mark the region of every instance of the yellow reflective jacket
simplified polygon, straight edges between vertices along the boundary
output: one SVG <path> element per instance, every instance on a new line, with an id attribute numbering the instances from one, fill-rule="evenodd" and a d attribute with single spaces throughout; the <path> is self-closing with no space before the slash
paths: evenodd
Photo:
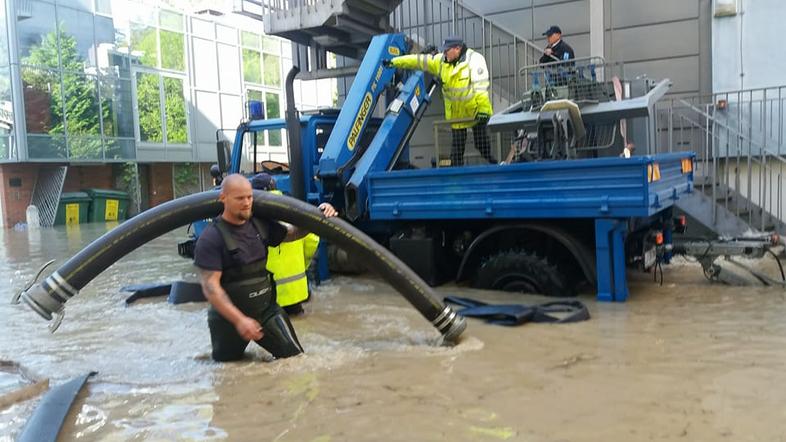
<path id="1" fill-rule="evenodd" d="M 316 250 L 319 240 L 317 235 L 311 233 L 300 240 L 282 243 L 276 247 L 268 247 L 267 270 L 273 273 L 273 278 L 276 284 L 277 302 L 282 307 L 299 303 L 308 299 L 309 293 L 306 270 Z M 271 192 L 281 194 L 280 190 Z"/>
<path id="2" fill-rule="evenodd" d="M 492 114 L 493 110 L 489 94 L 489 74 L 485 59 L 482 54 L 468 48 L 464 56 L 454 63 L 449 63 L 444 60 L 444 55 L 414 54 L 395 57 L 391 60 L 391 64 L 397 68 L 427 71 L 441 80 L 446 120 L 457 119 L 475 118 L 478 113 Z M 453 129 L 472 127 L 476 122 L 452 123 Z"/>

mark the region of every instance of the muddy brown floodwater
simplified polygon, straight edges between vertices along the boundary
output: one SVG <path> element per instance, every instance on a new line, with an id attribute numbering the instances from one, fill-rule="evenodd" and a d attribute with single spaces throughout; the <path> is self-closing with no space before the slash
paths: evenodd
<path id="1" fill-rule="evenodd" d="M 50 379 L 53 386 L 92 369 L 99 372 L 79 398 L 62 433 L 61 441 L 119 440 L 358 441 L 386 440 L 517 441 L 718 441 L 786 441 L 786 292 L 779 288 L 721 286 L 707 283 L 696 264 L 685 263 L 665 268 L 663 286 L 654 285 L 649 274 L 630 274 L 631 296 L 626 304 L 596 303 L 590 295 L 579 297 L 591 308 L 591 321 L 562 325 L 530 324 L 518 327 L 491 326 L 472 319 L 460 345 L 451 348 L 438 346 L 438 334 L 425 319 L 388 285 L 372 277 L 338 277 L 317 289 L 304 317 L 293 320 L 307 355 L 274 362 L 260 349 L 249 349 L 247 361 L 222 365 L 211 362 L 204 304 L 173 306 L 158 298 L 125 307 L 119 287 L 134 283 L 196 278 L 190 263 L 176 256 L 176 243 L 186 231 L 173 232 L 137 250 L 102 274 L 67 304 L 65 321 L 55 335 L 48 334 L 46 323 L 24 305 L 10 306 L 6 300 L 51 256 L 59 265 L 107 229 L 102 224 L 68 228 L 43 229 L 40 233 L 0 230 L 0 359 L 16 361 L 36 377 Z M 13 440 L 37 405 L 38 397 L 0 410 L 0 441 Z M 457 294 L 492 301 L 534 303 L 545 298 L 479 291 L 448 286 L 438 289 L 443 294 Z M 12 373 L 0 372 L 0 395 L 24 384 Z M 772 272 L 772 263 L 760 264 Z"/>

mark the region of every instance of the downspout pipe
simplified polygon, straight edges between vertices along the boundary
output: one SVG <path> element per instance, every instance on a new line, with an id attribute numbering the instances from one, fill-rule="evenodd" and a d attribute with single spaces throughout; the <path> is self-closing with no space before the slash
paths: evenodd
<path id="1" fill-rule="evenodd" d="M 222 211 L 222 204 L 218 201 L 219 191 L 213 190 L 195 194 L 167 202 L 146 211 L 123 223 L 94 241 L 71 258 L 41 282 L 20 293 L 21 299 L 45 320 L 56 319 L 49 327 L 54 331 L 62 320 L 64 304 L 104 270 L 132 251 L 167 232 L 195 221 L 217 216 Z M 441 302 L 433 290 L 420 277 L 393 254 L 352 225 L 336 217 L 326 219 L 319 209 L 300 200 L 263 191 L 254 190 L 253 212 L 257 217 L 284 221 L 313 232 L 355 255 L 390 284 L 416 308 L 443 336 L 446 341 L 455 342 L 466 327 L 466 322 L 450 307 Z"/>

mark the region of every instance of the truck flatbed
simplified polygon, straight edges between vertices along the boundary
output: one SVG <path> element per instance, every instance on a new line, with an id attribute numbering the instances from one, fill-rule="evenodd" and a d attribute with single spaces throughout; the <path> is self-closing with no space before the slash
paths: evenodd
<path id="1" fill-rule="evenodd" d="M 652 216 L 669 207 L 682 195 L 693 191 L 692 152 L 625 158 L 604 158 L 567 161 L 549 161 L 493 166 L 408 170 L 374 173 L 369 176 L 369 216 L 371 220 L 489 219 L 578 218 L 623 218 Z"/>

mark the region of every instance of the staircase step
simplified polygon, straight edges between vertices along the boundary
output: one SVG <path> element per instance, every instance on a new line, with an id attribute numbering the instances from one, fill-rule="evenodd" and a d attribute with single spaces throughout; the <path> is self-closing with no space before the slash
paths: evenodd
<path id="1" fill-rule="evenodd" d="M 360 58 L 374 35 L 387 33 L 392 31 L 389 21 L 390 14 L 401 4 L 402 0 L 385 1 L 381 0 L 313 0 L 309 4 L 281 11 L 273 11 L 262 18 L 266 34 L 283 37 L 304 45 L 316 44 L 329 51 L 352 58 Z"/>

